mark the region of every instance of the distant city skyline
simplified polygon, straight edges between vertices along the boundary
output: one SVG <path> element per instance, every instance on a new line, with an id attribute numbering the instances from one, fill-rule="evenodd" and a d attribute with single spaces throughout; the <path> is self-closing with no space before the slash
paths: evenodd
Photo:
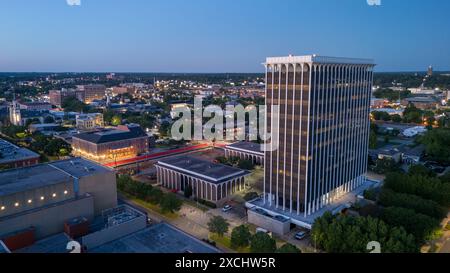
<path id="1" fill-rule="evenodd" d="M 450 34 L 446 31 L 450 26 L 450 20 L 446 14 L 450 9 L 450 2 L 443 0 L 415 0 L 405 1 L 383 0 L 380 6 L 369 6 L 366 0 L 325 1 L 307 0 L 245 0 L 237 2 L 221 0 L 205 0 L 185 1 L 181 0 L 125 1 L 90 0 L 78 1 L 54 0 L 29 1 L 25 0 L 12 0 L 3 2 L 0 15 L 0 72 L 141 72 L 184 73 L 264 73 L 264 68 L 261 64 L 267 56 L 303 55 L 312 54 L 347 57 L 372 58 L 377 63 L 376 72 L 426 71 L 431 64 L 435 71 L 450 71 Z"/>

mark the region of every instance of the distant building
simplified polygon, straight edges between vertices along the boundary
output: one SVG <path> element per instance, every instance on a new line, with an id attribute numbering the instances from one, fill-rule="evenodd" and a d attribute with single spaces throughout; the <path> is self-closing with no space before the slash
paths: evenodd
<path id="1" fill-rule="evenodd" d="M 183 110 L 187 109 L 191 110 L 193 107 L 193 105 L 189 103 L 184 103 L 185 102 L 181 103 L 172 103 L 170 107 L 171 107 L 171 111 L 170 114 L 172 119 L 176 118 L 178 116 L 179 112 L 183 111 Z"/>
<path id="2" fill-rule="evenodd" d="M 9 119 L 12 125 L 21 126 L 23 125 L 22 120 L 22 118 L 20 108 L 18 104 L 14 99 L 13 101 L 9 107 Z"/>
<path id="3" fill-rule="evenodd" d="M 380 99 L 372 98 L 371 101 L 371 108 L 381 108 L 385 107 L 385 105 L 389 102 L 385 99 Z"/>
<path id="4" fill-rule="evenodd" d="M 373 112 L 384 112 L 392 116 L 393 115 L 398 115 L 403 116 L 404 109 L 399 109 L 385 108 L 377 108 L 379 109 L 374 109 L 370 111 Z"/>
<path id="5" fill-rule="evenodd" d="M 119 87 L 113 87 L 111 91 L 112 95 L 115 96 L 121 95 L 124 94 L 131 94 L 135 93 L 135 88 L 130 86 L 126 87 L 121 87 L 121 86 Z"/>
<path id="6" fill-rule="evenodd" d="M 156 164 L 158 183 L 169 189 L 184 192 L 189 186 L 192 190 L 193 196 L 199 199 L 205 200 L 216 203 L 222 203 L 227 200 L 230 195 L 245 189 L 245 177 L 251 173 L 243 170 L 220 164 L 213 163 L 208 161 L 189 156 L 182 156 L 173 158 L 163 159 Z"/>
<path id="7" fill-rule="evenodd" d="M 391 146 L 393 147 L 384 147 L 380 149 L 373 150 L 369 150 L 369 156 L 371 156 L 373 161 L 374 160 L 383 160 L 387 159 L 392 160 L 397 163 L 399 163 L 402 159 L 402 154 L 400 150 L 396 147 Z"/>
<path id="8" fill-rule="evenodd" d="M 134 124 L 118 126 L 114 129 L 106 129 L 74 135 L 72 138 L 72 147 L 74 156 L 79 156 L 101 163 L 106 163 L 133 158 L 141 154 L 148 153 L 149 151 L 149 140 L 147 135 L 139 125 Z"/>
<path id="9" fill-rule="evenodd" d="M 423 95 L 427 96 L 428 95 L 434 95 L 436 94 L 436 90 L 432 89 L 426 89 L 422 87 L 418 87 L 420 88 L 411 88 L 407 89 L 411 92 L 411 94 L 420 96 L 420 95 L 424 96 Z"/>
<path id="10" fill-rule="evenodd" d="M 40 132 L 46 132 L 53 131 L 59 128 L 61 126 L 58 124 L 53 123 L 49 123 L 47 124 L 30 124 L 28 128 L 31 133 Z"/>
<path id="11" fill-rule="evenodd" d="M 64 231 L 65 222 L 70 219 L 84 217 L 91 220 L 105 210 L 117 206 L 116 177 L 114 171 L 89 161 L 79 158 L 69 160 L 60 161 L 7 171 L 0 173 L 0 240 L 7 243 L 8 248 L 12 251 L 32 244 L 35 240 L 50 236 Z"/>
<path id="12" fill-rule="evenodd" d="M 106 94 L 106 87 L 105 85 L 97 84 L 90 84 L 92 85 L 88 85 L 80 86 L 77 90 L 77 98 L 81 101 L 88 104 L 91 103 L 96 100 L 101 100 L 105 98 Z"/>
<path id="13" fill-rule="evenodd" d="M 64 88 L 60 90 L 51 90 L 49 91 L 50 103 L 58 107 L 62 107 L 63 102 L 67 99 L 70 98 L 76 98 L 76 93 L 74 89 L 64 89 Z"/>
<path id="14" fill-rule="evenodd" d="M 104 125 L 104 123 L 103 114 L 99 113 L 91 113 L 89 114 L 81 114 L 76 116 L 76 127 L 81 130 L 90 130 L 105 126 Z"/>
<path id="15" fill-rule="evenodd" d="M 40 155 L 25 148 L 21 148 L 13 144 L 2 139 L 0 139 L 0 168 L 19 168 L 34 165 L 39 163 Z"/>
<path id="16" fill-rule="evenodd" d="M 434 67 L 430 66 L 428 68 L 427 74 L 429 77 L 433 76 L 433 68 Z"/>
<path id="17" fill-rule="evenodd" d="M 265 152 L 261 151 L 261 146 L 262 145 L 251 142 L 238 142 L 226 146 L 225 149 L 225 157 L 237 157 L 244 160 L 249 160 L 253 162 L 251 163 L 258 164 L 264 164 L 264 153 Z"/>
<path id="18" fill-rule="evenodd" d="M 406 146 L 401 148 L 402 154 L 402 159 L 404 163 L 411 165 L 415 165 L 420 163 L 425 153 L 425 146 L 423 145 L 419 145 L 411 148 Z"/>
<path id="19" fill-rule="evenodd" d="M 417 97 L 407 98 L 403 100 L 402 100 L 401 104 L 404 106 L 409 106 L 407 105 L 412 104 L 416 107 L 423 110 L 430 110 L 438 108 L 440 103 L 435 97 L 428 96 L 426 97 Z"/>
<path id="20" fill-rule="evenodd" d="M 402 135 L 406 137 L 414 137 L 418 135 L 426 133 L 428 130 L 423 126 L 417 126 L 415 127 L 408 128 L 404 130 L 403 129 Z"/>
<path id="21" fill-rule="evenodd" d="M 19 102 L 18 104 L 21 110 L 36 111 L 49 111 L 52 109 L 52 105 L 48 103 L 44 102 Z"/>

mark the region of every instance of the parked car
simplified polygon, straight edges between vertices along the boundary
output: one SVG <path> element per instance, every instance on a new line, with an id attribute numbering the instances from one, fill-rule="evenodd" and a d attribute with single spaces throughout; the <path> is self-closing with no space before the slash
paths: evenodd
<path id="1" fill-rule="evenodd" d="M 227 212 L 231 210 L 232 210 L 232 206 L 231 205 L 227 205 L 223 207 L 222 210 L 223 212 Z"/>
<path id="2" fill-rule="evenodd" d="M 306 238 L 308 234 L 306 231 L 303 231 L 296 233 L 294 237 L 297 240 L 302 240 Z"/>

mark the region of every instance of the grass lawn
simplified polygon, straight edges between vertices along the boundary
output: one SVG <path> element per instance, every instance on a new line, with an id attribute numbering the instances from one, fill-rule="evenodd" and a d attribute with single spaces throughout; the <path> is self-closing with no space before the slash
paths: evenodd
<path id="1" fill-rule="evenodd" d="M 216 242 L 219 245 L 226 248 L 234 250 L 240 253 L 250 253 L 250 248 L 248 247 L 235 249 L 231 247 L 231 241 L 230 237 L 226 236 L 221 237 L 216 234 L 212 233 L 209 234 L 209 239 Z"/>

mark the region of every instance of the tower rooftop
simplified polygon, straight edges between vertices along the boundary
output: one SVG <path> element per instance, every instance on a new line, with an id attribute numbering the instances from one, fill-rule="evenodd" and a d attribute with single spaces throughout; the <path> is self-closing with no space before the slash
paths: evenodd
<path id="1" fill-rule="evenodd" d="M 349 64 L 370 65 L 375 65 L 374 60 L 372 59 L 349 58 L 341 57 L 334 57 L 314 55 L 294 56 L 290 55 L 285 57 L 268 57 L 265 64 L 275 64 L 298 63 L 309 63 L 332 64 Z"/>

